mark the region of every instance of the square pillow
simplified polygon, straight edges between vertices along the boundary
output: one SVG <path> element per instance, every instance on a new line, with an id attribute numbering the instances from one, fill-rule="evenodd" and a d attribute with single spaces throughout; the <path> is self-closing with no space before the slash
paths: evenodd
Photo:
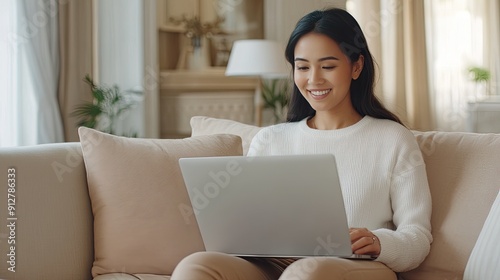
<path id="1" fill-rule="evenodd" d="M 78 131 L 82 147 L 87 176 L 89 192 L 94 219 L 94 248 L 95 258 L 92 269 L 93 276 L 115 272 L 136 274 L 143 273 L 170 275 L 180 260 L 191 253 L 204 250 L 204 247 L 179 167 L 178 159 L 182 157 L 215 156 L 229 156 L 242 155 L 242 146 L 240 137 L 233 135 L 211 135 L 179 139 L 140 139 L 120 137 L 103 133 L 89 128 L 80 127 Z"/>
<path id="2" fill-rule="evenodd" d="M 191 136 L 207 135 L 224 133 L 237 135 L 241 137 L 242 141 L 243 149 L 243 155 L 246 155 L 248 151 L 251 142 L 256 133 L 262 128 L 260 127 L 241 123 L 236 121 L 224 119 L 220 119 L 208 117 L 200 116 L 195 116 L 191 118 L 190 123 L 192 130 Z"/>

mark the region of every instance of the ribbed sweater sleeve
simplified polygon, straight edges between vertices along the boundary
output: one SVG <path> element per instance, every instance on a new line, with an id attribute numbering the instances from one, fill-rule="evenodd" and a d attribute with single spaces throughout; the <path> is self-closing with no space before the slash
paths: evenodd
<path id="1" fill-rule="evenodd" d="M 419 147 L 411 131 L 392 121 L 376 119 L 366 116 L 361 121 L 349 127 L 336 130 L 315 130 L 308 127 L 305 120 L 299 122 L 279 124 L 262 129 L 253 139 L 248 154 L 249 156 L 262 155 L 309 154 L 332 153 L 336 158 L 340 181 L 345 203 L 349 227 L 367 227 L 379 238 L 381 245 L 381 252 L 377 260 L 384 263 L 396 272 L 409 270 L 418 266 L 428 254 L 432 240 L 430 223 L 431 207 L 431 200 L 424 163 Z"/>

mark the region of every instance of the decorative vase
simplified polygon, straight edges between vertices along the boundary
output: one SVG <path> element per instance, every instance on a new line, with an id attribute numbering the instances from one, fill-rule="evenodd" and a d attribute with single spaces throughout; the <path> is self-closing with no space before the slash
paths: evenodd
<path id="1" fill-rule="evenodd" d="M 206 69 L 210 66 L 210 59 L 206 39 L 201 36 L 192 36 L 191 39 L 191 44 L 183 48 L 177 67 L 177 69 L 181 69 L 193 71 L 198 71 Z"/>

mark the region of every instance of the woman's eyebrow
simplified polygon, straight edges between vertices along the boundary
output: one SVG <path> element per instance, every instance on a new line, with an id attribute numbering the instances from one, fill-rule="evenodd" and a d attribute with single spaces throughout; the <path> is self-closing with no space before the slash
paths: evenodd
<path id="1" fill-rule="evenodd" d="M 327 56 L 329 57 L 324 57 L 319 59 L 318 61 L 333 60 L 339 60 L 339 58 L 332 56 Z"/>
<path id="2" fill-rule="evenodd" d="M 320 61 L 318 62 L 329 60 L 339 60 L 339 58 L 332 56 L 326 56 L 328 57 L 323 57 L 317 60 Z M 293 60 L 296 61 L 301 61 L 308 62 L 308 60 L 304 58 L 298 57 L 297 57 Z"/>
<path id="3" fill-rule="evenodd" d="M 293 60 L 296 61 L 303 61 L 308 62 L 308 60 L 303 58 L 297 57 Z"/>

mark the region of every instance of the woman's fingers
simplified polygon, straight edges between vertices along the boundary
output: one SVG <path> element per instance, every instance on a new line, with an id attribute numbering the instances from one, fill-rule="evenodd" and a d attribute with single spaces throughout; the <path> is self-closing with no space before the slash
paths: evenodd
<path id="1" fill-rule="evenodd" d="M 351 228 L 350 233 L 352 248 L 353 253 L 358 254 L 363 254 L 376 255 L 380 254 L 381 246 L 380 248 L 380 243 L 378 239 L 372 232 L 365 228 Z"/>

